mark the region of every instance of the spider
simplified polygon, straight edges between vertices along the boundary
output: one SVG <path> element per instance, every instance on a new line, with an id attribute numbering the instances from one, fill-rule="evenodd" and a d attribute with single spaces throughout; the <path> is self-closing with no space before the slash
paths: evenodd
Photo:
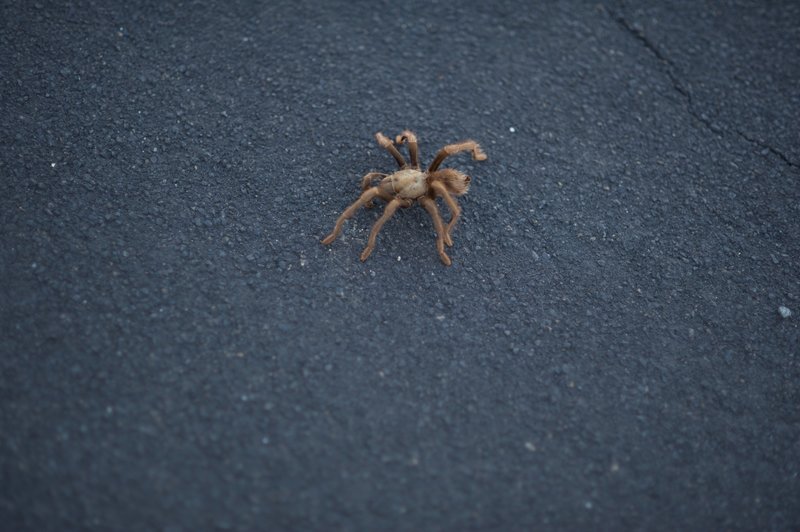
<path id="1" fill-rule="evenodd" d="M 371 208 L 376 197 L 388 202 L 382 215 L 373 226 L 366 246 L 360 256 L 362 262 L 368 258 L 374 249 L 377 236 L 382 227 L 393 215 L 398 208 L 407 208 L 418 202 L 425 208 L 431 217 L 437 234 L 436 247 L 441 260 L 446 266 L 451 266 L 451 260 L 445 252 L 445 245 L 452 246 L 451 232 L 460 215 L 460 209 L 454 197 L 466 194 L 471 181 L 470 177 L 455 169 L 447 168 L 439 170 L 439 166 L 448 156 L 465 151 L 471 151 L 474 160 L 482 161 L 488 158 L 475 141 L 469 140 L 444 146 L 437 154 L 426 171 L 420 170 L 417 139 L 413 132 L 406 130 L 397 136 L 394 143 L 379 131 L 375 137 L 380 146 L 388 150 L 398 163 L 400 170 L 389 175 L 375 172 L 368 173 L 362 179 L 362 195 L 339 216 L 331 233 L 321 241 L 326 245 L 331 244 L 341 232 L 344 222 L 355 214 L 360 207 Z M 452 217 L 445 228 L 435 200 L 436 196 L 442 196 L 450 211 Z M 407 143 L 410 160 L 410 165 L 393 144 L 402 145 Z M 375 178 L 382 178 L 377 186 L 371 186 Z"/>

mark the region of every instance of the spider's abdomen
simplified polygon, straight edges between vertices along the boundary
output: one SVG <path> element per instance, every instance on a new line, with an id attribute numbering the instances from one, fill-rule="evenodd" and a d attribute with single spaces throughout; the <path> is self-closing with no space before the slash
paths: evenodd
<path id="1" fill-rule="evenodd" d="M 384 178 L 384 182 L 390 182 L 393 190 L 397 197 L 411 199 L 415 199 L 424 195 L 428 189 L 426 174 L 416 169 L 404 169 Z"/>

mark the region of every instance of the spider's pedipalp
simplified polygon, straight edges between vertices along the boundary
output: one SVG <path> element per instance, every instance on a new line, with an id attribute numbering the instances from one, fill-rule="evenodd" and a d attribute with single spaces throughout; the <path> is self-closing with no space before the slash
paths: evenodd
<path id="1" fill-rule="evenodd" d="M 448 156 L 465 151 L 472 151 L 472 156 L 474 160 L 482 161 L 486 160 L 487 156 L 482 150 L 478 143 L 473 140 L 467 140 L 463 142 L 447 145 L 440 150 L 429 167 L 427 172 L 432 172 L 438 169 L 440 165 Z"/>
<path id="2" fill-rule="evenodd" d="M 407 142 L 409 154 L 411 161 L 411 165 L 415 168 L 419 168 L 419 161 L 417 137 L 414 133 L 408 130 L 404 130 L 401 134 L 396 137 L 395 143 L 401 145 Z"/>

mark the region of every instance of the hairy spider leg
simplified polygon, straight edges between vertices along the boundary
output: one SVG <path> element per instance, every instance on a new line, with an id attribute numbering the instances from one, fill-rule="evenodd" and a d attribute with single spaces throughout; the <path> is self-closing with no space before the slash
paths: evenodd
<path id="1" fill-rule="evenodd" d="M 376 178 L 382 178 L 386 177 L 386 174 L 376 172 L 372 172 L 365 175 L 362 179 L 362 193 L 368 190 L 372 186 L 372 181 Z M 373 199 L 371 200 L 363 206 L 368 209 L 373 208 L 375 204 Z"/>
<path id="2" fill-rule="evenodd" d="M 448 191 L 443 183 L 436 180 L 431 180 L 431 186 L 437 194 L 442 197 L 450 210 L 451 218 L 446 228 L 445 237 L 445 243 L 449 246 L 453 245 L 451 233 L 453 228 L 460 217 L 461 211 L 457 202 Z"/>
<path id="3" fill-rule="evenodd" d="M 369 236 L 367 245 L 362 252 L 360 259 L 363 262 L 369 257 L 375 247 L 377 235 L 386 221 L 392 217 L 399 206 L 409 204 L 408 200 L 396 198 L 390 201 L 387 205 L 382 216 L 374 224 Z"/>
<path id="4" fill-rule="evenodd" d="M 406 161 L 394 145 L 391 140 L 380 132 L 375 134 L 376 141 L 384 148 L 392 154 L 401 169 L 407 166 Z"/>
<path id="5" fill-rule="evenodd" d="M 428 169 L 428 172 L 432 172 L 438 169 L 440 165 L 448 156 L 465 151 L 472 151 L 472 159 L 480 161 L 485 160 L 487 157 L 478 144 L 478 143 L 472 140 L 468 140 L 458 143 L 447 145 L 440 150 L 431 164 Z"/>
<path id="6" fill-rule="evenodd" d="M 418 144 L 416 135 L 412 132 L 408 130 L 404 130 L 401 134 L 396 137 L 395 143 L 401 145 L 407 142 L 412 167 L 419 168 Z"/>
<path id="7" fill-rule="evenodd" d="M 333 231 L 326 237 L 322 241 L 323 244 L 327 245 L 333 242 L 340 233 L 343 225 L 345 221 L 354 215 L 359 208 L 368 202 L 381 195 L 381 193 L 378 187 L 373 187 L 364 192 L 359 198 L 344 211 L 336 221 Z"/>
<path id="8" fill-rule="evenodd" d="M 431 217 L 437 234 L 436 246 L 441 260 L 445 265 L 449 266 L 451 265 L 451 261 L 445 251 L 444 244 L 444 239 L 446 234 L 444 229 L 442 220 L 435 201 L 427 197 L 423 196 L 419 200 L 423 207 L 427 210 Z"/>

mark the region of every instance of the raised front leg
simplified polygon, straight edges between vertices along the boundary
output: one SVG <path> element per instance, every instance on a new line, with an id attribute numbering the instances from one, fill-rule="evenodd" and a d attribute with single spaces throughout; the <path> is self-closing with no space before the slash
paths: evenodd
<path id="1" fill-rule="evenodd" d="M 486 159 L 487 157 L 478 144 L 478 143 L 473 140 L 469 140 L 459 143 L 447 145 L 438 152 L 435 158 L 429 167 L 427 172 L 432 172 L 438 169 L 441 164 L 448 156 L 465 151 L 472 151 L 472 156 L 474 160 L 482 161 Z"/>
<path id="2" fill-rule="evenodd" d="M 401 169 L 407 166 L 406 161 L 394 145 L 391 140 L 380 132 L 375 134 L 376 141 L 384 148 L 394 157 L 398 164 Z"/>

